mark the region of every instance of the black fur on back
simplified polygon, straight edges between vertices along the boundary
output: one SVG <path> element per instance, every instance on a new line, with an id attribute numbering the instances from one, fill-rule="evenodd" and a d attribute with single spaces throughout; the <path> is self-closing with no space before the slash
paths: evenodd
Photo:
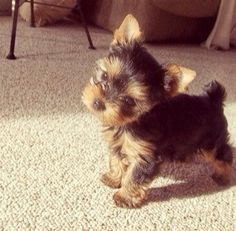
<path id="1" fill-rule="evenodd" d="M 223 112 L 223 101 L 225 98 L 225 92 L 223 87 L 217 82 L 213 82 L 207 89 L 206 94 L 199 96 L 192 96 L 185 94 L 180 94 L 161 103 L 156 106 L 150 111 L 140 117 L 139 121 L 133 123 L 126 126 L 126 128 L 136 137 L 151 142 L 156 148 L 156 156 L 159 158 L 173 160 L 184 160 L 189 155 L 201 149 L 211 150 L 215 147 L 220 147 L 228 142 L 229 136 L 227 129 L 227 122 Z"/>

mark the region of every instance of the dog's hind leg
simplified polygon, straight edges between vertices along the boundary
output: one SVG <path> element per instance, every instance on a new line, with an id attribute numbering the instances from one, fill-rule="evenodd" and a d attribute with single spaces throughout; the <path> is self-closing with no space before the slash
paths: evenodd
<path id="1" fill-rule="evenodd" d="M 218 148 L 210 151 L 208 150 L 202 150 L 204 155 L 205 159 L 211 163 L 214 169 L 214 174 L 213 172 L 212 178 L 217 184 L 222 185 L 226 185 L 230 183 L 231 169 L 233 167 L 231 167 L 233 159 L 232 150 L 230 146 L 226 143 L 225 143 Z"/>
<path id="2" fill-rule="evenodd" d="M 230 183 L 231 167 L 233 159 L 233 156 L 231 147 L 227 143 L 222 145 L 216 150 L 215 157 L 215 161 L 213 162 L 213 166 L 215 170 L 215 172 L 212 176 L 213 180 L 215 180 L 218 184 L 225 185 L 229 184 Z"/>

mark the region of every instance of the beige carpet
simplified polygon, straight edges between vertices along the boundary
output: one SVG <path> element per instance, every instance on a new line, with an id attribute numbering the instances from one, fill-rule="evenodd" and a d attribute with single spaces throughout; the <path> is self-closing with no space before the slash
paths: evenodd
<path id="1" fill-rule="evenodd" d="M 209 231 L 236 231 L 236 161 L 234 161 L 234 168 L 231 187 L 223 188 L 216 185 L 209 176 L 212 172 L 208 166 L 200 161 L 196 161 L 195 165 L 187 164 L 175 164 L 167 166 L 163 171 L 161 176 L 154 181 L 150 193 L 149 203 L 140 209 L 129 210 L 116 208 L 112 200 L 112 196 L 115 191 L 103 185 L 99 180 L 100 173 L 106 170 L 108 163 L 108 150 L 99 133 L 99 123 L 87 111 L 81 102 L 81 89 L 93 73 L 93 65 L 95 60 L 107 54 L 111 35 L 99 29 L 92 29 L 91 34 L 97 51 L 87 49 L 88 45 L 83 29 L 78 25 L 66 23 L 46 28 L 30 28 L 26 23 L 19 21 L 16 51 L 19 60 L 11 61 L 4 59 L 8 52 L 11 26 L 10 18 L 0 16 L 0 154 L 0 230 L 59 230 L 142 230 L 191 231 L 196 230 Z M 149 50 L 163 63 L 168 62 L 174 62 L 194 68 L 198 74 L 197 79 L 192 83 L 190 91 L 196 93 L 200 91 L 202 85 L 213 79 L 221 81 L 226 87 L 228 91 L 228 98 L 225 111 L 229 122 L 229 129 L 232 135 L 232 142 L 236 143 L 236 50 L 225 52 L 207 50 L 196 45 L 165 45 L 148 45 Z"/>

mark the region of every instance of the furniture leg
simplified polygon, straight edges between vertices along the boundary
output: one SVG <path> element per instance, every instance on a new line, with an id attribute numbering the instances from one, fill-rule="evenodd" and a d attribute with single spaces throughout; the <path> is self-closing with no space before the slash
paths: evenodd
<path id="1" fill-rule="evenodd" d="M 32 0 L 30 1 L 31 9 L 31 22 L 30 26 L 33 27 L 35 27 L 35 23 L 34 10 L 34 0 Z"/>
<path id="2" fill-rule="evenodd" d="M 83 12 L 81 7 L 80 0 L 79 0 L 77 4 L 76 10 L 79 12 L 84 28 L 87 36 L 87 38 L 89 42 L 89 49 L 96 49 L 93 44 L 92 41 L 87 25 Z"/>
<path id="3" fill-rule="evenodd" d="M 12 30 L 11 37 L 10 50 L 8 56 L 7 54 L 7 59 L 13 60 L 16 59 L 15 54 L 14 56 L 15 42 L 16 37 L 17 23 L 18 15 L 19 5 L 19 1 L 21 0 L 15 0 L 15 6 L 13 18 Z"/>

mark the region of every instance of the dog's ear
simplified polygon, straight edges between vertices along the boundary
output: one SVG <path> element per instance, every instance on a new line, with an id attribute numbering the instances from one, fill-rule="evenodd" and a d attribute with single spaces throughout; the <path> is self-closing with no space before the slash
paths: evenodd
<path id="1" fill-rule="evenodd" d="M 142 42 L 143 40 L 142 34 L 140 30 L 140 27 L 138 22 L 134 16 L 130 14 L 128 14 L 123 21 L 119 28 L 115 30 L 114 34 L 113 35 L 113 40 L 111 44 L 112 45 L 121 44 L 125 44 L 130 43 L 133 41 Z"/>
<path id="2" fill-rule="evenodd" d="M 177 94 L 182 92 L 186 92 L 188 89 L 188 85 L 193 81 L 196 76 L 196 72 L 194 70 L 175 64 L 168 64 L 164 66 L 164 67 L 166 71 L 165 74 L 164 85 L 166 90 L 169 95 L 169 96 L 173 96 Z"/>

